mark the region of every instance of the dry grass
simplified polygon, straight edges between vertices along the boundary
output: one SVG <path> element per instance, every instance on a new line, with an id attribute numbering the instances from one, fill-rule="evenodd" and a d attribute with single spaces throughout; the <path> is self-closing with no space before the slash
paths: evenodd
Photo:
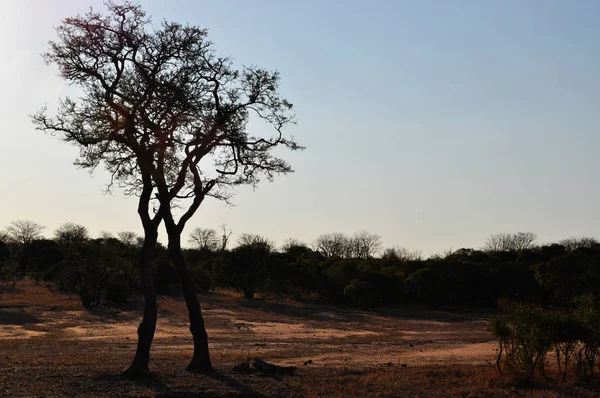
<path id="1" fill-rule="evenodd" d="M 486 332 L 486 313 L 458 313 L 406 308 L 395 311 L 365 312 L 311 304 L 265 301 L 244 301 L 226 292 L 203 295 L 202 300 L 211 343 L 214 364 L 220 372 L 210 375 L 195 375 L 183 371 L 192 351 L 184 304 L 179 298 L 160 297 L 158 329 L 152 353 L 152 369 L 157 376 L 149 381 L 133 382 L 118 376 L 133 357 L 141 304 L 138 300 L 124 308 L 102 308 L 87 312 L 75 298 L 54 291 L 30 281 L 21 281 L 13 289 L 5 288 L 0 295 L 0 396 L 25 396 L 138 397 L 142 396 L 181 397 L 204 396 L 304 396 L 310 397 L 481 396 L 529 396 L 533 397 L 594 396 L 593 390 L 572 385 L 554 386 L 550 383 L 533 388 L 516 390 L 513 383 L 497 380 L 493 368 L 486 363 L 493 358 L 495 345 Z M 253 355 L 278 364 L 298 366 L 298 374 L 293 377 L 276 378 L 232 373 L 231 367 Z"/>

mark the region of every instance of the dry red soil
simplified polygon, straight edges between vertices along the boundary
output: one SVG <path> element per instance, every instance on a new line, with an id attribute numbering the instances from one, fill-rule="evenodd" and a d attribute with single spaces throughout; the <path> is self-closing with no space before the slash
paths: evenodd
<path id="1" fill-rule="evenodd" d="M 496 344 L 486 331 L 487 317 L 486 313 L 434 311 L 413 307 L 394 310 L 362 311 L 321 305 L 269 300 L 243 300 L 228 291 L 201 295 L 216 373 L 208 375 L 191 374 L 183 370 L 191 356 L 192 348 L 184 302 L 180 298 L 160 297 L 157 331 L 152 349 L 151 368 L 156 375 L 154 379 L 135 382 L 119 376 L 132 358 L 135 350 L 137 325 L 140 320 L 142 303 L 137 298 L 123 308 L 84 309 L 76 297 L 57 292 L 44 285 L 26 279 L 15 286 L 0 286 L 0 396 L 19 397 L 24 396 L 133 397 L 152 396 L 169 397 L 222 396 L 487 396 L 564 396 L 538 390 L 518 391 L 494 382 L 494 368 L 489 364 L 494 361 Z M 231 367 L 248 357 L 259 357 L 275 364 L 298 366 L 297 375 L 280 378 L 234 373 Z M 592 391 L 582 389 L 578 391 L 577 396 L 593 396 Z"/>

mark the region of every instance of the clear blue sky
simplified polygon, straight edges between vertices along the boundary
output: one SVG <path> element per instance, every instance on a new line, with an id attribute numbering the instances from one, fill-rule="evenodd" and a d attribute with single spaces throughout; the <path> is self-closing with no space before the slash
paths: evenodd
<path id="1" fill-rule="evenodd" d="M 262 1 L 142 0 L 142 4 L 154 18 L 188 22 L 210 29 L 210 35 L 220 53 L 233 56 L 238 65 L 253 64 L 281 71 L 284 94 L 294 103 L 300 122 L 291 131 L 308 150 L 288 156 L 297 173 L 262 184 L 256 192 L 243 188 L 235 198 L 234 209 L 217 202 L 207 202 L 188 226 L 216 227 L 226 222 L 236 234 L 244 232 L 260 233 L 280 243 L 289 236 L 309 242 L 321 233 L 338 231 L 350 234 L 363 228 L 381 234 L 386 245 L 399 245 L 429 253 L 460 247 L 480 247 L 489 233 L 534 230 L 543 242 L 575 235 L 600 236 L 600 24 L 600 1 L 319 1 Z M 0 227 L 16 219 L 31 219 L 47 226 L 47 235 L 64 220 L 85 224 L 92 232 L 130 230 L 140 232 L 134 200 L 101 194 L 108 177 L 102 170 L 91 176 L 71 166 L 77 150 L 34 130 L 26 116 L 46 103 L 52 108 L 57 97 L 67 92 L 53 68 L 45 66 L 40 56 L 60 19 L 102 4 L 96 0 L 3 0 L 0 6 L 0 82 L 2 89 L 0 96 L 0 169 L 3 193 L 0 197 Z"/>

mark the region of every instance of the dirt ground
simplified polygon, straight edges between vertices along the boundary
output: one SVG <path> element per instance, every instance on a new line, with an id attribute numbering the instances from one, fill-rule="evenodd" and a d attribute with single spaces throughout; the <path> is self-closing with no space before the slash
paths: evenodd
<path id="1" fill-rule="evenodd" d="M 142 302 L 138 299 L 123 308 L 84 309 L 76 297 L 52 291 L 46 285 L 27 280 L 16 283 L 15 288 L 4 286 L 0 292 L 0 396 L 20 397 L 29 396 L 127 397 L 262 396 L 508 396 L 523 393 L 493 385 L 494 371 L 490 364 L 494 361 L 496 344 L 486 331 L 486 313 L 434 311 L 415 307 L 371 312 L 322 305 L 270 300 L 243 300 L 229 292 L 210 293 L 201 297 L 216 373 L 209 375 L 196 375 L 183 371 L 191 355 L 192 347 L 184 301 L 178 298 L 160 297 L 157 331 L 152 349 L 151 368 L 156 378 L 134 383 L 119 376 L 132 358 L 135 350 L 137 325 L 140 321 Z M 230 369 L 246 357 L 259 357 L 270 362 L 298 367 L 297 376 L 280 378 L 237 374 Z M 591 396 L 592 392 L 582 389 L 579 396 Z"/>

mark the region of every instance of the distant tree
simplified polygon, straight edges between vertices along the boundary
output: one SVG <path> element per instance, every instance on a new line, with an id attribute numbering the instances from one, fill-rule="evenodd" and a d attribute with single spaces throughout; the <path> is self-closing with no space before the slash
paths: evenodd
<path id="1" fill-rule="evenodd" d="M 592 237 L 573 237 L 565 239 L 559 241 L 558 244 L 564 246 L 567 251 L 572 251 L 581 248 L 590 248 L 600 244 L 600 243 L 596 238 Z"/>
<path id="2" fill-rule="evenodd" d="M 115 238 L 113 234 L 107 231 L 101 231 L 99 235 L 99 238 L 103 240 L 115 239 L 113 238 Z"/>
<path id="3" fill-rule="evenodd" d="M 227 248 L 229 241 L 230 238 L 233 232 L 230 230 L 228 230 L 226 224 L 222 224 L 221 227 L 220 247 L 220 251 L 225 251 Z"/>
<path id="4" fill-rule="evenodd" d="M 374 257 L 381 249 L 382 244 L 380 236 L 376 234 L 367 232 L 363 230 L 354 234 L 354 236 L 350 239 L 348 243 L 351 257 L 366 259 Z"/>
<path id="5" fill-rule="evenodd" d="M 271 242 L 266 238 L 259 235 L 249 234 L 242 234 L 238 241 L 238 245 L 228 254 L 221 270 L 221 274 L 219 278 L 223 283 L 237 290 L 245 299 L 253 299 L 256 293 L 266 286 L 269 267 L 270 254 L 273 246 Z"/>
<path id="6" fill-rule="evenodd" d="M 192 245 L 197 249 L 201 250 L 216 251 L 219 246 L 219 240 L 217 236 L 217 232 L 213 229 L 207 229 L 198 227 L 192 230 L 189 238 L 188 242 Z"/>
<path id="7" fill-rule="evenodd" d="M 54 237 L 56 242 L 60 244 L 65 246 L 81 244 L 89 239 L 89 235 L 86 227 L 85 226 L 67 222 L 58 227 L 54 232 Z"/>
<path id="8" fill-rule="evenodd" d="M 42 232 L 45 228 L 45 227 L 32 221 L 26 220 L 18 220 L 13 222 L 6 228 L 5 233 L 8 240 L 20 245 L 25 245 L 42 238 Z"/>
<path id="9" fill-rule="evenodd" d="M 403 262 L 406 261 L 418 261 L 422 260 L 422 252 L 415 250 L 416 251 L 411 251 L 403 247 L 397 246 L 385 249 L 382 255 L 382 259 L 393 260 L 398 260 Z"/>
<path id="10" fill-rule="evenodd" d="M 341 258 L 348 257 L 350 244 L 350 239 L 341 233 L 330 233 L 319 235 L 313 243 L 313 249 L 321 253 L 325 257 L 339 257 Z"/>
<path id="11" fill-rule="evenodd" d="M 19 257 L 19 266 L 25 274 L 35 272 L 37 277 L 41 275 L 58 263 L 63 260 L 63 253 L 56 241 L 44 239 L 38 239 L 22 246 Z"/>
<path id="12" fill-rule="evenodd" d="M 137 244 L 137 234 L 133 232 L 129 231 L 122 231 L 117 233 L 117 236 L 120 241 L 124 244 L 128 246 L 133 246 Z"/>
<path id="13" fill-rule="evenodd" d="M 298 247 L 307 247 L 307 245 L 299 240 L 294 238 L 287 238 L 281 246 L 281 251 L 285 253 L 290 251 Z"/>
<path id="14" fill-rule="evenodd" d="M 517 233 L 500 233 L 492 235 L 487 239 L 484 245 L 484 250 L 489 252 L 512 251 L 520 251 L 529 249 L 535 246 L 535 242 L 537 238 L 536 234 L 532 232 L 519 232 Z"/>
<path id="15" fill-rule="evenodd" d="M 59 41 L 50 43 L 51 51 L 45 56 L 48 63 L 57 63 L 65 79 L 82 88 L 83 97 L 77 100 L 63 99 L 56 118 L 48 118 L 44 110 L 33 117 L 40 130 L 61 133 L 65 140 L 84 146 L 82 166 L 93 168 L 103 161 L 114 179 L 129 192 L 140 194 L 139 212 L 146 215 L 142 221 L 145 233 L 154 236 L 159 223 L 163 220 L 169 241 L 168 250 L 180 277 L 194 341 L 194 353 L 187 369 L 200 371 L 212 369 L 203 317 L 191 274 L 182 252 L 181 236 L 187 223 L 207 196 L 228 201 L 235 187 L 246 184 L 256 186 L 263 177 L 271 181 L 275 175 L 291 173 L 293 169 L 285 160 L 274 155 L 273 150 L 278 147 L 294 150 L 302 149 L 293 138 L 284 136 L 283 129 L 295 121 L 291 104 L 279 94 L 279 74 L 252 66 L 235 70 L 229 57 L 218 57 L 205 29 L 166 21 L 154 26 L 139 5 L 126 0 L 121 6 L 108 1 L 108 16 L 90 10 L 86 15 L 66 19 L 57 30 Z M 159 205 L 153 218 L 147 217 L 148 203 L 153 197 Z M 259 129 L 256 134 L 247 128 L 263 121 L 271 130 Z M 149 352 L 149 343 L 144 345 L 144 353 Z"/>
<path id="16" fill-rule="evenodd" d="M 259 246 L 267 248 L 270 252 L 274 247 L 273 242 L 269 239 L 257 234 L 253 234 L 245 233 L 240 235 L 238 239 L 238 246 L 253 246 L 257 247 Z"/>

